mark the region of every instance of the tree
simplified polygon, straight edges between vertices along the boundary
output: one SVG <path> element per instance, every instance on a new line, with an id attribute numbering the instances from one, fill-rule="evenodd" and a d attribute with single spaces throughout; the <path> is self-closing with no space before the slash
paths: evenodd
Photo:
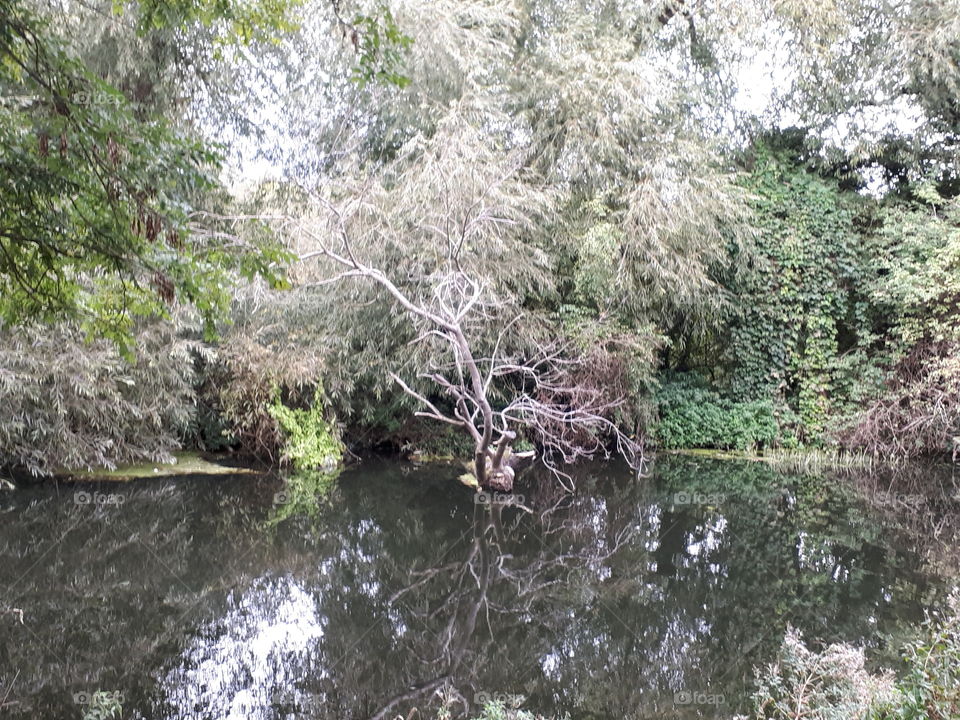
<path id="1" fill-rule="evenodd" d="M 197 308 L 210 331 L 229 305 L 231 273 L 263 277 L 275 284 L 281 283 L 279 263 L 287 256 L 267 238 L 224 233 L 224 228 L 204 222 L 197 206 L 215 189 L 219 156 L 202 143 L 175 130 L 160 118 L 139 119 L 122 93 L 96 77 L 65 50 L 63 42 L 19 0 L 1 0 L 0 13 L 0 89 L 5 97 L 0 109 L 0 283 L 0 318 L 7 323 L 69 319 L 80 322 L 91 334 L 105 336 L 127 347 L 135 318 L 164 315 L 176 298 Z"/>
<path id="2" fill-rule="evenodd" d="M 490 288 L 461 268 L 460 257 L 470 232 L 485 224 L 505 221 L 496 212 L 474 203 L 462 217 L 448 217 L 446 225 L 461 228 L 458 241 L 448 243 L 444 272 L 434 274 L 432 298 L 415 300 L 398 287 L 384 271 L 358 259 L 350 233 L 350 221 L 339 208 L 324 202 L 332 221 L 324 233 L 303 229 L 320 247 L 301 256 L 302 261 L 321 256 L 342 270 L 324 283 L 362 277 L 377 284 L 420 325 L 417 343 L 438 340 L 450 359 L 445 362 L 434 361 L 432 370 L 422 375 L 446 396 L 449 408 L 443 408 L 392 372 L 391 377 L 424 407 L 416 415 L 452 425 L 468 434 L 473 443 L 472 480 L 478 487 L 511 492 L 519 455 L 513 451 L 518 428 L 524 428 L 541 448 L 543 462 L 559 477 L 568 477 L 558 465 L 606 452 L 610 442 L 634 465 L 643 460 L 641 447 L 610 420 L 610 415 L 625 399 L 604 397 L 604 391 L 578 382 L 577 374 L 583 360 L 566 354 L 560 345 L 538 345 L 533 356 L 525 358 L 505 357 L 501 350 L 503 335 L 520 316 L 502 328 L 488 357 L 478 356 L 468 335 L 469 326 L 490 319 L 491 300 L 484 298 Z M 506 398 L 496 406 L 496 395 Z M 494 382 L 507 385 L 496 389 Z M 336 236 L 337 244 L 327 240 Z"/>
<path id="3" fill-rule="evenodd" d="M 282 116 L 287 132 L 275 150 L 289 181 L 268 186 L 265 209 L 309 216 L 314 210 L 302 195 L 336 188 L 335 207 L 358 198 L 357 218 L 376 212 L 378 223 L 352 236 L 366 264 L 384 270 L 408 297 L 430 296 L 442 272 L 436 258 L 446 256 L 445 219 L 478 201 L 498 206 L 507 222 L 489 223 L 464 244 L 459 260 L 470 279 L 487 284 L 494 300 L 484 310 L 497 316 L 472 338 L 492 349 L 500 327 L 509 327 L 500 346 L 505 355 L 532 358 L 552 338 L 561 337 L 581 357 L 595 353 L 588 365 L 626 401 L 611 412 L 622 427 L 634 429 L 643 414 L 640 405 L 668 330 L 677 324 L 701 333 L 725 307 L 717 272 L 746 235 L 748 214 L 736 172 L 723 159 L 715 139 L 687 115 L 673 59 L 652 40 L 636 46 L 624 12 L 603 11 L 584 3 L 477 2 L 406 2 L 395 10 L 398 26 L 417 39 L 404 68 L 408 86 L 358 87 L 350 83 L 350 71 L 319 27 L 309 26 L 294 40 L 303 48 L 289 60 Z M 408 348 L 406 321 L 384 297 L 352 285 L 337 292 L 317 286 L 318 276 L 310 266 L 294 270 L 295 292 L 245 319 L 250 330 L 279 345 L 323 344 L 329 381 L 323 382 L 342 420 L 366 430 L 391 408 L 387 432 L 402 433 L 402 393 L 389 382 L 389 371 L 430 361 L 422 347 Z M 496 190 L 496 201 L 484 197 L 483 190 Z M 663 88 L 654 78 L 663 70 Z"/>

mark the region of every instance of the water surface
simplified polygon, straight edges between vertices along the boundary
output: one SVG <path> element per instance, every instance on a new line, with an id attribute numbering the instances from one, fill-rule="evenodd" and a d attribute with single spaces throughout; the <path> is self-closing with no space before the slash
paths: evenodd
<path id="1" fill-rule="evenodd" d="M 770 661 L 788 625 L 800 628 L 811 642 L 852 641 L 883 651 L 884 636 L 917 621 L 942 595 L 944 582 L 928 566 L 916 541 L 887 515 L 869 509 L 839 481 L 778 475 L 760 464 L 665 457 L 650 477 L 638 480 L 619 465 L 595 465 L 577 470 L 577 494 L 570 496 L 533 477 L 519 487 L 524 507 L 480 502 L 456 481 L 457 467 L 370 463 L 343 473 L 315 502 L 310 491 L 265 476 L 188 477 L 113 485 L 35 485 L 0 495 L 0 609 L 23 609 L 23 624 L 11 613 L 0 615 L 0 701 L 7 692 L 5 717 L 59 720 L 82 717 L 88 695 L 98 689 L 122 694 L 124 717 L 152 720 L 394 717 L 447 700 L 454 713 L 475 713 L 486 698 L 516 700 L 535 711 L 581 718 L 728 718 L 745 707 L 755 666 Z"/>

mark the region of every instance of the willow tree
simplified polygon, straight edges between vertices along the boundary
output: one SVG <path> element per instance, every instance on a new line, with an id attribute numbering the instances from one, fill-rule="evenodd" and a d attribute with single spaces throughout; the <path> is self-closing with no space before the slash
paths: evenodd
<path id="1" fill-rule="evenodd" d="M 518 457 L 514 446 L 520 432 L 539 447 L 542 460 L 562 478 L 562 465 L 615 447 L 632 460 L 641 460 L 640 446 L 611 419 L 611 412 L 625 400 L 614 389 L 588 383 L 587 365 L 571 344 L 546 336 L 523 306 L 525 295 L 550 278 L 545 254 L 532 252 L 527 240 L 536 230 L 538 220 L 552 211 L 552 194 L 527 177 L 520 154 L 505 147 L 506 136 L 487 130 L 498 118 L 461 106 L 429 137 L 410 140 L 389 168 L 368 171 L 362 181 L 330 183 L 313 194 L 313 213 L 289 222 L 301 261 L 319 264 L 313 270 L 313 286 L 327 289 L 335 299 L 345 297 L 341 285 L 355 280 L 368 281 L 411 322 L 416 332 L 410 344 L 417 347 L 419 390 L 401 376 L 410 363 L 395 361 L 383 373 L 419 404 L 417 415 L 455 427 L 472 442 L 471 481 L 483 488 L 511 491 Z"/>
<path id="2" fill-rule="evenodd" d="M 462 269 L 490 290 L 486 329 L 474 328 L 491 349 L 504 326 L 508 328 L 499 346 L 509 354 L 535 357 L 537 345 L 553 339 L 575 356 L 591 356 L 588 364 L 614 395 L 630 398 L 609 415 L 634 435 L 640 413 L 636 401 L 649 377 L 666 330 L 682 316 L 701 327 L 723 306 L 722 292 L 715 277 L 730 244 L 742 241 L 745 216 L 743 201 L 714 136 L 683 113 L 682 77 L 671 69 L 671 52 L 656 39 L 638 42 L 631 22 L 581 3 L 530 4 L 499 2 L 407 2 L 395 8 L 396 22 L 414 40 L 402 72 L 411 80 L 405 87 L 351 84 L 350 60 L 321 23 L 306 26 L 292 42 L 290 56 L 276 152 L 290 182 L 271 187 L 267 208 L 285 205 L 287 214 L 312 213 L 307 196 L 318 193 L 338 208 L 354 196 L 357 203 L 371 202 L 372 185 L 389 192 L 389 199 L 375 202 L 387 215 L 376 234 L 355 241 L 374 254 L 364 258 L 405 292 L 427 297 L 449 254 L 447 239 L 427 228 L 443 228 L 460 195 L 467 206 L 475 200 L 474 179 L 509 195 L 509 243 L 505 223 L 494 224 L 500 234 L 464 242 L 457 257 Z M 359 394 L 376 397 L 379 410 L 391 388 L 389 371 L 431 361 L 427 348 L 408 349 L 404 313 L 384 294 L 355 286 L 317 286 L 324 276 L 306 265 L 293 271 L 301 289 L 264 310 L 245 327 L 260 327 L 279 343 L 277 328 L 287 324 L 290 342 L 307 334 L 329 345 L 326 387 L 347 420 Z M 416 384 L 406 376 L 419 393 L 429 393 L 429 383 Z"/>

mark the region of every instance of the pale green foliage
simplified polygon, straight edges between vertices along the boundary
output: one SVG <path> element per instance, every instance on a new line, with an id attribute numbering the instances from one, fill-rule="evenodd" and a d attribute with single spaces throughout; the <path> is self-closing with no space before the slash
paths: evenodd
<path id="1" fill-rule="evenodd" d="M 904 670 L 897 679 L 891 670 L 873 674 L 866 669 L 863 650 L 846 644 L 833 644 L 818 652 L 807 648 L 796 630 L 789 629 L 776 661 L 757 672 L 758 688 L 754 696 L 755 720 L 793 720 L 801 716 L 813 720 L 878 720 L 955 718 L 960 708 L 960 593 L 953 591 L 940 618 L 929 617 L 919 632 L 919 637 L 907 645 L 903 652 Z"/>
<path id="2" fill-rule="evenodd" d="M 556 338 L 561 308 L 583 303 L 590 312 L 584 315 L 563 311 L 566 338 L 580 335 L 571 319 L 618 328 L 604 339 L 604 372 L 621 372 L 635 390 L 654 360 L 652 336 L 682 319 L 692 330 L 703 330 L 724 303 L 715 276 L 727 262 L 728 247 L 740 244 L 748 232 L 749 215 L 734 172 L 723 165 L 716 141 L 675 104 L 684 94 L 673 45 L 639 38 L 629 21 L 636 8 L 612 6 L 601 13 L 586 3 L 519 3 L 491 0 L 452 3 L 420 0 L 396 5 L 395 16 L 403 31 L 417 39 L 403 72 L 412 79 L 408 88 L 355 93 L 338 101 L 330 94 L 344 90 L 342 68 L 317 76 L 298 63 L 299 75 L 317 80 L 315 93 L 300 88 L 285 99 L 300 159 L 291 165 L 305 188 L 320 197 L 310 200 L 297 187 L 271 200 L 324 240 L 345 231 L 361 260 L 381 269 L 415 300 L 431 296 L 438 277 L 457 265 L 486 284 L 485 306 L 468 329 L 480 355 L 488 352 L 508 324 L 500 349 L 519 358 L 537 341 Z M 250 329 L 283 344 L 308 338 L 324 347 L 327 391 L 342 419 L 372 418 L 396 397 L 387 373 L 392 369 L 408 377 L 430 366 L 436 348 L 407 346 L 415 337 L 402 313 L 369 285 L 353 280 L 326 287 L 311 286 L 336 270 L 313 259 L 293 272 L 302 289 L 244 319 Z M 316 240 L 285 227 L 298 255 L 316 250 Z M 327 58 L 329 49 L 307 28 L 298 38 Z M 567 266 L 573 266 L 575 288 L 567 286 Z"/>
<path id="3" fill-rule="evenodd" d="M 960 80 L 958 30 L 960 26 L 960 5 L 954 0 L 919 0 L 915 2 L 888 2 L 884 0 L 782 0 L 776 3 L 757 3 L 760 15 L 771 32 L 783 34 L 776 51 L 787 68 L 789 82 L 780 82 L 776 98 L 781 113 L 797 115 L 802 123 L 851 152 L 854 160 L 868 160 L 892 151 L 915 163 L 931 157 L 947 161 L 955 158 L 955 144 L 943 142 L 943 131 L 955 136 L 958 128 L 954 102 Z M 915 168 L 911 180 L 924 172 Z M 907 138 L 909 142 L 899 145 L 897 138 Z"/>
<path id="4" fill-rule="evenodd" d="M 325 417 L 322 386 L 318 385 L 314 393 L 313 400 L 308 409 L 292 408 L 283 404 L 278 388 L 274 401 L 268 408 L 270 415 L 277 421 L 285 436 L 283 450 L 283 458 L 291 463 L 296 469 L 301 471 L 321 469 L 328 470 L 341 462 L 344 449 L 336 434 L 335 424 L 328 421 Z"/>
<path id="5" fill-rule="evenodd" d="M 520 708 L 511 707 L 500 701 L 495 701 L 484 704 L 482 712 L 472 720 L 547 720 L 543 716 L 535 714 L 527 710 Z"/>
<path id="6" fill-rule="evenodd" d="M 884 212 L 877 259 L 879 276 L 872 287 L 873 300 L 882 308 L 891 327 L 887 335 L 888 350 L 893 362 L 884 392 L 864 409 L 843 438 L 848 445 L 865 448 L 873 454 L 910 456 L 948 451 L 960 427 L 960 318 L 956 313 L 960 296 L 960 207 L 956 200 L 945 201 L 928 187 L 921 187 L 918 194 L 924 202 L 919 205 L 894 204 Z"/>
<path id="7" fill-rule="evenodd" d="M 550 280 L 550 256 L 528 241 L 537 231 L 538 222 L 551 210 L 551 194 L 527 177 L 516 154 L 508 152 L 497 131 L 507 119 L 465 104 L 453 105 L 430 137 L 419 134 L 407 142 L 391 165 L 373 174 L 360 173 L 357 179 L 328 184 L 322 192 L 326 202 L 339 207 L 340 218 L 330 214 L 322 204 L 315 209 L 320 234 L 336 232 L 341 219 L 354 247 L 377 266 L 389 262 L 390 273 L 406 277 L 400 282 L 423 284 L 428 293 L 430 276 L 447 271 L 449 258 L 456 258 L 463 270 L 488 281 L 502 302 L 516 303 L 526 296 L 548 292 Z M 308 236 L 300 235 L 295 250 L 302 254 L 315 249 Z"/>
<path id="8" fill-rule="evenodd" d="M 38 475 L 60 468 L 114 467 L 117 463 L 144 460 L 172 462 L 172 451 L 178 448 L 180 435 L 188 431 L 193 420 L 194 343 L 179 339 L 169 325 L 157 323 L 137 333 L 139 353 L 133 365 L 124 360 L 114 345 L 105 341 L 85 342 L 81 331 L 64 326 L 39 328 L 31 326 L 0 334 L 0 454 L 7 461 Z"/>
<path id="9" fill-rule="evenodd" d="M 487 95 L 512 58 L 516 40 L 523 30 L 523 10 L 521 1 L 512 0 L 416 0 L 399 4 L 397 10 L 399 20 L 416 39 L 416 52 L 410 55 L 407 66 L 411 81 L 410 89 L 399 98 L 405 114 L 399 117 L 416 127 L 433 116 L 433 111 L 443 111 L 449 102 L 472 96 Z"/>
<path id="10" fill-rule="evenodd" d="M 950 718 L 960 716 L 960 591 L 954 590 L 948 600 L 945 608 L 932 617 L 928 617 L 919 638 L 907 646 L 902 656 L 908 671 L 898 683 L 899 696 L 898 702 L 887 707 L 877 714 L 876 720 L 897 720 L 901 718 Z"/>
<path id="11" fill-rule="evenodd" d="M 789 628 L 776 661 L 758 673 L 758 688 L 754 696 L 757 719 L 788 720 L 802 716 L 811 720 L 868 720 L 875 709 L 890 702 L 896 695 L 892 673 L 875 676 L 866 671 L 863 651 L 844 644 L 831 645 L 819 653 L 808 649 L 797 631 Z"/>
<path id="12" fill-rule="evenodd" d="M 573 240 L 576 256 L 573 272 L 573 280 L 575 287 L 575 300 L 579 304 L 600 309 L 607 309 L 617 296 L 620 283 L 620 248 L 623 242 L 623 233 L 616 225 L 607 219 L 607 208 L 601 203 L 594 203 L 591 208 L 598 214 L 596 222 L 588 226 L 583 233 L 576 236 Z"/>
<path id="13" fill-rule="evenodd" d="M 641 146 L 658 118 L 658 107 L 669 87 L 658 81 L 657 70 L 634 46 L 627 34 L 615 31 L 572 3 L 563 6 L 531 44 L 532 48 L 523 58 L 522 71 L 512 78 L 524 117 L 530 127 L 536 165 L 546 176 L 561 182 L 566 181 L 594 190 L 622 178 L 624 171 L 644 164 L 653 145 Z"/>
<path id="14" fill-rule="evenodd" d="M 652 38 L 641 44 L 627 19 L 632 8 L 597 10 L 586 3 L 537 4 L 539 28 L 527 45 L 511 89 L 528 129 L 531 164 L 565 195 L 560 223 L 574 231 L 571 240 L 593 234 L 591 219 L 596 218 L 609 239 L 617 235 L 616 248 L 608 248 L 608 254 L 617 256 L 618 286 L 610 302 L 632 319 L 654 318 L 671 323 L 678 309 L 689 313 L 692 325 L 716 313 L 720 304 L 719 287 L 711 280 L 711 268 L 726 259 L 727 245 L 743 239 L 749 215 L 734 173 L 723 167 L 705 119 L 681 110 L 699 91 L 685 86 L 687 76 L 676 71 L 676 54 Z M 598 198 L 608 207 L 598 213 Z"/>
<path id="15" fill-rule="evenodd" d="M 960 324 L 956 316 L 956 302 L 960 295 L 960 199 L 944 200 L 927 184 L 917 191 L 926 204 L 918 207 L 895 204 L 884 213 L 881 239 L 886 250 L 877 263 L 882 277 L 873 288 L 874 301 L 894 310 L 899 320 L 898 328 L 899 340 L 903 348 L 908 348 L 920 341 L 936 342 L 960 340 Z"/>
<path id="16" fill-rule="evenodd" d="M 626 230 L 629 241 L 624 249 L 625 267 L 631 280 L 631 295 L 626 301 L 665 321 L 671 321 L 680 313 L 697 330 L 722 314 L 723 301 L 720 286 L 714 280 L 714 272 L 727 263 L 731 249 L 738 247 L 747 237 L 751 215 L 745 203 L 746 196 L 735 183 L 735 175 L 712 168 L 707 157 L 697 155 L 702 149 L 694 143 L 688 143 L 671 156 L 664 155 L 644 168 L 639 181 L 627 196 Z"/>
<path id="17" fill-rule="evenodd" d="M 317 249 L 317 241 L 346 232 L 358 257 L 381 269 L 414 298 L 430 297 L 437 279 L 455 265 L 485 281 L 485 320 L 468 328 L 482 348 L 492 346 L 500 329 L 517 315 L 524 303 L 552 295 L 554 278 L 551 257 L 536 244 L 541 218 L 552 208 L 553 195 L 526 176 L 515 153 L 507 151 L 495 132 L 502 117 L 465 104 L 453 105 L 431 135 L 416 134 L 401 149 L 396 160 L 385 168 L 353 169 L 353 173 L 326 185 L 309 208 L 301 206 L 302 228 L 290 236 L 293 249 L 301 256 Z M 286 310 L 267 306 L 249 319 L 251 324 L 269 328 L 280 343 L 295 342 L 294 336 L 316 338 L 330 372 L 324 383 L 339 413 L 348 420 L 359 418 L 370 424 L 392 414 L 382 398 L 396 393 L 388 371 L 409 368 L 415 372 L 429 365 L 430 348 L 414 349 L 407 345 L 415 336 L 404 311 L 370 284 L 350 279 L 330 286 L 309 287 L 313 283 L 338 271 L 327 264 L 314 259 L 294 270 L 294 280 L 304 287 L 285 300 Z M 544 335 L 535 318 L 512 326 L 504 345 L 512 349 Z"/>

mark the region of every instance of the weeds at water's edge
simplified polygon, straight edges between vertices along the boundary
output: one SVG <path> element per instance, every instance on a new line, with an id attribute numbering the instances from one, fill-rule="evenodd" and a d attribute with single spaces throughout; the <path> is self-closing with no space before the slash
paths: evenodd
<path id="1" fill-rule="evenodd" d="M 835 449 L 819 449 L 793 450 L 773 449 L 766 452 L 763 457 L 777 470 L 785 472 L 815 473 L 825 471 L 848 470 L 869 471 L 881 466 L 892 467 L 902 464 L 902 460 L 891 458 L 883 458 L 860 451 L 851 451 Z"/>
<path id="2" fill-rule="evenodd" d="M 802 450 L 768 449 L 760 453 L 731 450 L 696 449 L 663 450 L 657 451 L 673 454 L 719 459 L 766 463 L 778 471 L 789 473 L 815 473 L 827 471 L 842 471 L 847 470 L 868 471 L 881 468 L 894 468 L 904 466 L 909 460 L 893 457 L 881 457 L 861 451 L 852 451 L 837 449 L 820 449 L 812 448 Z"/>

